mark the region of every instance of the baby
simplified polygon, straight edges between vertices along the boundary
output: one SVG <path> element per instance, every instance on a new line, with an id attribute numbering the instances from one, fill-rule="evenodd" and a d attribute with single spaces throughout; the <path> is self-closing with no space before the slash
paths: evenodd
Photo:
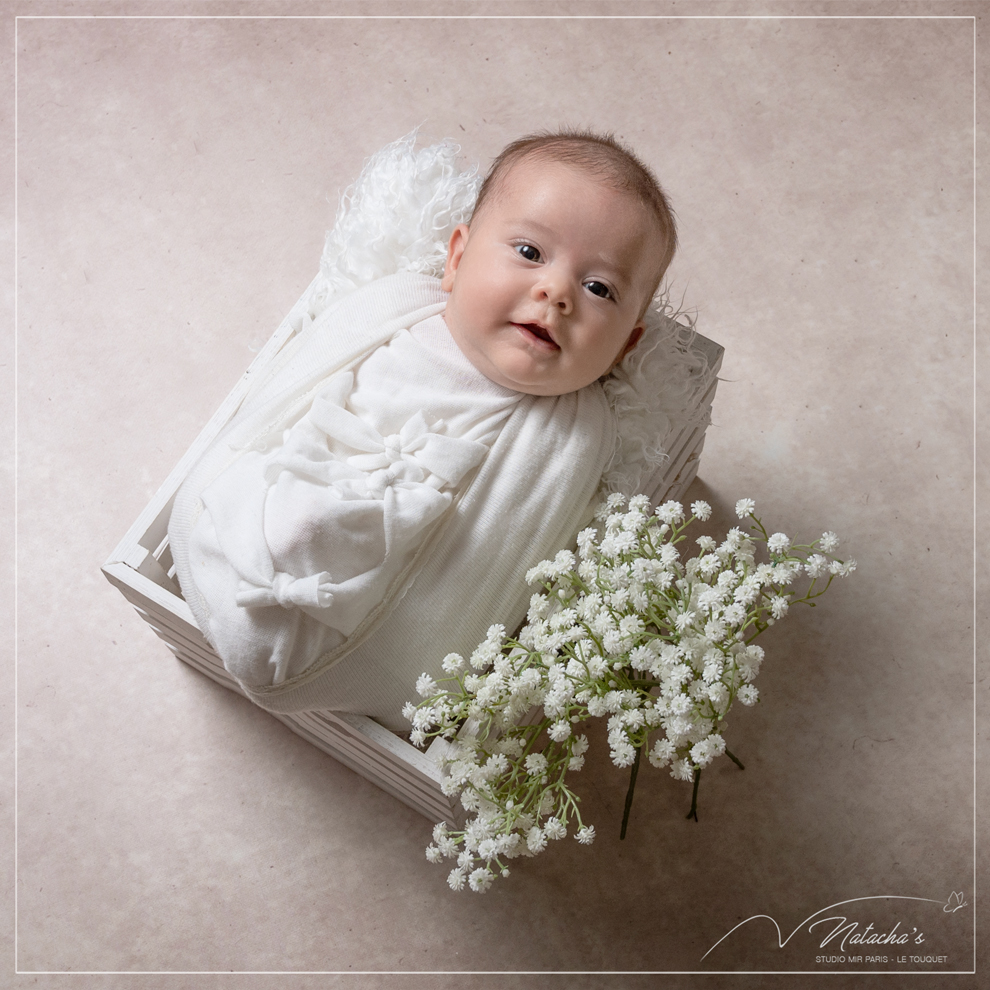
<path id="1" fill-rule="evenodd" d="M 518 625 L 528 602 L 524 571 L 569 543 L 583 523 L 616 439 L 614 418 L 599 381 L 636 345 L 644 330 L 643 317 L 675 250 L 674 220 L 659 186 L 642 163 L 608 137 L 567 133 L 521 139 L 499 155 L 480 190 L 470 224 L 457 224 L 450 237 L 443 280 L 410 274 L 384 277 L 331 305 L 293 347 L 196 467 L 177 498 L 169 533 L 180 584 L 200 627 L 250 698 L 273 712 L 326 708 L 370 715 L 396 731 L 406 728 L 400 712 L 419 673 L 438 669 L 444 653 L 470 651 L 491 624 Z"/>

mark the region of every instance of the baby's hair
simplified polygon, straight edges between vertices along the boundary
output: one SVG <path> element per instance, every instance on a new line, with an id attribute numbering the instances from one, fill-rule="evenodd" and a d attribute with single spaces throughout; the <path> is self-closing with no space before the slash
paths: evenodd
<path id="1" fill-rule="evenodd" d="M 501 182 L 511 169 L 524 160 L 539 159 L 570 165 L 585 171 L 618 191 L 635 196 L 651 213 L 664 244 L 654 287 L 655 292 L 675 253 L 677 242 L 676 226 L 673 212 L 659 183 L 649 168 L 633 153 L 622 145 L 610 134 L 599 134 L 586 130 L 562 130 L 555 132 L 542 132 L 526 136 L 508 144 L 494 160 L 480 188 L 474 208 L 472 219 L 478 216 L 487 201 L 497 198 Z"/>

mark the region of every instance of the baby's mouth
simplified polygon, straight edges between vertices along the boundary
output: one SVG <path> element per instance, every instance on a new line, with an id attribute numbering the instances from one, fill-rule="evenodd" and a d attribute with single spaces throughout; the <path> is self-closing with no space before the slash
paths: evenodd
<path id="1" fill-rule="evenodd" d="M 515 326 L 531 337 L 536 339 L 544 346 L 554 350 L 559 350 L 559 346 L 546 328 L 539 324 L 533 323 L 516 323 Z"/>

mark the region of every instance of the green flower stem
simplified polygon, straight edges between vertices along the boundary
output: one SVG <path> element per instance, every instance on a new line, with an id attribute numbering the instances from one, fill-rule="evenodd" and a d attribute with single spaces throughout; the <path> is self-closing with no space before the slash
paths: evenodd
<path id="1" fill-rule="evenodd" d="M 689 819 L 693 818 L 696 822 L 698 821 L 697 808 L 697 798 L 701 772 L 701 767 L 696 767 L 694 771 L 694 778 L 691 809 L 685 818 Z"/>
<path id="2" fill-rule="evenodd" d="M 729 757 L 739 768 L 740 770 L 744 770 L 745 768 L 741 762 L 727 747 L 725 750 L 725 755 Z"/>
<path id="3" fill-rule="evenodd" d="M 626 796 L 623 817 L 620 834 L 620 841 L 625 838 L 634 793 L 635 785 L 639 767 L 642 748 L 637 747 L 633 764 L 631 769 L 629 785 Z"/>

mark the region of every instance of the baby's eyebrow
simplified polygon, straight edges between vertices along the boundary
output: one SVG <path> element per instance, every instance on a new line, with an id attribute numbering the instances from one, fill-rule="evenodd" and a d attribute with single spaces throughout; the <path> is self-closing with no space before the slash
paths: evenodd
<path id="1" fill-rule="evenodd" d="M 507 221 L 509 226 L 518 226 L 528 228 L 543 234 L 550 234 L 554 233 L 554 229 L 546 225 L 529 217 L 523 216 L 521 217 L 511 218 Z"/>
<path id="2" fill-rule="evenodd" d="M 619 262 L 607 255 L 599 254 L 598 259 L 611 276 L 618 282 L 624 285 L 629 284 L 629 275 L 626 267 Z"/>

